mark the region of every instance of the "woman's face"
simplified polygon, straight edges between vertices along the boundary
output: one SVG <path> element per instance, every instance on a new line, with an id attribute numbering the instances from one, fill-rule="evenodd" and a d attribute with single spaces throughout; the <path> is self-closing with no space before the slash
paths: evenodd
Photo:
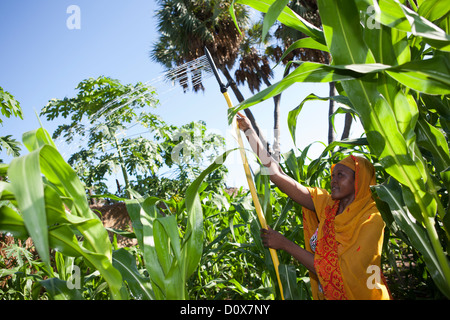
<path id="1" fill-rule="evenodd" d="M 334 168 L 332 172 L 331 189 L 331 195 L 332 199 L 337 200 L 341 200 L 345 199 L 350 200 L 354 200 L 355 194 L 355 174 L 353 170 L 341 164 L 337 164 Z"/>

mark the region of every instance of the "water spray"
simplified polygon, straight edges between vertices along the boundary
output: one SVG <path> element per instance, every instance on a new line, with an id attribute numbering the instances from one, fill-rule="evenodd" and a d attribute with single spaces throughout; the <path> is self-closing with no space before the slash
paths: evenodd
<path id="1" fill-rule="evenodd" d="M 268 228 L 256 190 L 251 174 L 241 135 L 240 129 L 237 124 L 236 129 L 236 135 L 238 140 L 241 157 L 242 159 L 247 181 L 258 217 L 260 223 L 262 228 L 267 229 Z M 219 84 L 220 90 L 224 96 L 229 108 L 233 108 L 233 105 L 227 91 L 229 84 L 224 84 L 221 79 L 217 69 L 210 53 L 206 47 L 204 47 L 205 55 L 210 65 L 211 69 L 215 76 Z M 279 286 L 281 297 L 284 300 L 283 290 L 278 269 L 279 263 L 278 257 L 275 249 L 269 248 L 269 250 L 274 266 Z M 233 121 L 237 121 L 234 118 Z"/>

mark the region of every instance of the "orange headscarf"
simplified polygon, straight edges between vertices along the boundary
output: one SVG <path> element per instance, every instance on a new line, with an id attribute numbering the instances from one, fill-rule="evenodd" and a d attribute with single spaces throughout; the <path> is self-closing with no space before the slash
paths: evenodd
<path id="1" fill-rule="evenodd" d="M 375 184 L 375 173 L 372 165 L 366 158 L 350 156 L 338 163 L 348 167 L 355 172 L 355 199 L 341 214 L 336 215 L 340 201 L 331 199 L 330 195 L 326 190 L 318 188 L 308 188 L 315 206 L 315 212 L 303 208 L 305 246 L 308 251 L 312 252 L 309 241 L 312 235 L 318 230 L 314 262 L 317 275 L 311 274 L 311 283 L 314 299 L 389 299 L 390 295 L 384 281 L 380 264 L 383 239 L 384 223 L 372 197 L 370 186 Z"/>

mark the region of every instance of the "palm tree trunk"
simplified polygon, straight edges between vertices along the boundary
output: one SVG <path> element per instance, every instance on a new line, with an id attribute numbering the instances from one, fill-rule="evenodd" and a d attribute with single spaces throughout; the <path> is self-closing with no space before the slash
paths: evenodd
<path id="1" fill-rule="evenodd" d="M 331 144 L 335 139 L 334 134 L 334 130 L 331 116 L 334 112 L 334 100 L 330 99 L 329 100 L 328 123 L 328 144 Z M 335 94 L 335 83 L 330 81 L 329 86 L 329 96 L 330 98 L 334 96 Z M 323 52 L 322 51 L 325 62 L 328 65 L 330 62 L 331 55 L 327 52 Z"/>
<path id="2" fill-rule="evenodd" d="M 279 118 L 279 113 L 281 98 L 281 93 L 273 98 L 274 100 L 274 131 L 273 152 L 273 157 L 278 163 L 280 160 L 280 155 L 281 151 L 280 144 L 280 135 Z"/>
<path id="3" fill-rule="evenodd" d="M 128 175 L 126 170 L 125 163 L 121 148 L 119 142 L 117 138 L 114 130 L 109 126 L 107 127 L 109 136 L 112 137 L 113 142 L 118 153 L 119 162 L 122 172 L 124 179 L 126 191 L 128 195 L 128 189 L 130 185 Z M 108 119 L 109 123 L 110 119 Z M 131 195 L 130 198 L 131 200 Z"/>
<path id="4" fill-rule="evenodd" d="M 279 116 L 279 112 L 281 100 L 281 93 L 273 97 L 274 105 L 274 130 L 273 153 L 271 154 L 275 161 L 279 162 L 280 160 L 280 155 L 281 151 L 280 144 L 280 135 Z M 262 72 L 260 72 L 260 76 L 263 80 L 267 87 L 271 86 L 271 83 L 267 77 L 262 74 Z M 289 75 L 289 70 L 286 70 L 283 76 L 283 79 L 288 73 Z"/>
<path id="5" fill-rule="evenodd" d="M 332 115 L 334 112 L 334 101 L 333 99 L 329 99 L 329 103 L 328 122 L 328 144 L 330 144 L 335 140 L 334 131 L 332 120 Z M 329 97 L 331 97 L 335 95 L 335 83 L 330 81 L 329 86 Z"/>
<path id="6" fill-rule="evenodd" d="M 279 113 L 281 101 L 281 93 L 272 98 L 274 99 L 274 135 L 273 152 L 273 156 L 275 160 L 279 162 L 281 159 L 280 134 L 281 136 L 279 122 L 279 117 L 280 119 Z M 284 72 L 283 77 L 284 78 L 288 75 L 290 71 L 290 67 L 286 68 Z M 262 77 L 264 80 L 267 86 L 271 85 L 270 81 L 265 77 Z"/>
<path id="7" fill-rule="evenodd" d="M 345 121 L 343 133 L 341 137 L 341 140 L 347 139 L 349 137 L 350 129 L 352 124 L 352 120 L 353 120 L 352 116 L 350 113 L 346 113 L 345 117 Z"/>

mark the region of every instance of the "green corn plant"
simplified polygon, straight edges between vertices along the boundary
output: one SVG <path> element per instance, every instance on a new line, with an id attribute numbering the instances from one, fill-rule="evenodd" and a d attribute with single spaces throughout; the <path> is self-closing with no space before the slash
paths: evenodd
<path id="1" fill-rule="evenodd" d="M 15 209 L 5 205 L 0 207 L 0 231 L 10 233 L 16 237 L 23 238 L 31 237 L 42 261 L 50 271 L 50 247 L 65 256 L 74 257 L 81 257 L 86 264 L 99 272 L 108 285 L 112 299 L 127 299 L 127 293 L 124 289 L 120 272 L 112 266 L 112 247 L 107 232 L 99 218 L 89 209 L 84 187 L 74 171 L 62 158 L 46 130 L 41 128 L 23 134 L 24 145 L 29 149 L 29 154 L 13 159 L 6 170 L 10 182 L 0 181 L 0 200 L 9 201 Z M 44 287 L 49 288 L 50 295 L 58 293 L 56 299 L 73 297 L 73 295 L 59 294 L 63 279 L 52 280 L 41 283 Z M 82 236 L 82 242 L 78 241 L 77 236 Z"/>
<path id="2" fill-rule="evenodd" d="M 448 145 L 448 123 L 450 84 L 450 22 L 448 5 L 443 5 L 444 1 L 428 0 L 420 1 L 418 7 L 410 0 L 411 9 L 398 0 L 365 0 L 361 1 L 341 0 L 319 0 L 318 5 L 322 23 L 322 30 L 314 27 L 287 7 L 275 5 L 279 1 L 239 0 L 235 3 L 242 3 L 266 13 L 265 21 L 278 21 L 309 36 L 308 43 L 295 43 L 289 50 L 302 45 L 329 52 L 333 62 L 329 65 L 307 62 L 295 62 L 298 67 L 282 80 L 248 99 L 229 112 L 229 120 L 239 111 L 278 94 L 296 82 L 337 82 L 338 94 L 348 100 L 352 110 L 361 120 L 371 152 L 376 156 L 387 173 L 400 184 L 402 197 L 409 213 L 414 219 L 413 223 L 425 230 L 428 241 L 418 250 L 423 254 L 430 254 L 427 265 L 436 284 L 444 295 L 450 298 L 450 267 L 446 252 L 441 242 L 446 243 L 449 239 L 450 221 L 448 200 L 443 202 L 448 195 L 450 159 Z M 412 239 L 419 239 L 423 236 L 416 227 L 403 231 Z M 437 233 L 443 229 L 445 239 L 441 239 Z M 289 125 L 292 132 L 295 128 L 290 117 Z M 404 225 L 399 219 L 398 224 Z"/>
<path id="3" fill-rule="evenodd" d="M 199 267 L 195 275 L 191 279 L 189 285 L 191 297 L 197 299 L 265 299 L 272 294 L 271 289 L 263 285 L 264 272 L 267 268 L 256 250 L 256 246 L 251 241 L 252 237 L 249 224 L 244 221 L 236 208 L 242 204 L 249 210 L 254 210 L 251 204 L 251 198 L 248 192 L 242 192 L 231 198 L 225 191 L 223 195 L 215 192 L 202 192 L 200 195 L 203 207 L 204 221 L 204 248 Z"/>
<path id="4" fill-rule="evenodd" d="M 178 207 L 179 211 L 186 211 L 186 222 L 179 227 L 177 216 L 181 215 L 184 220 L 184 212 L 179 212 L 169 215 L 163 215 L 158 208 L 159 198 L 153 197 L 131 199 L 126 201 L 126 207 L 131 219 L 138 243 L 143 253 L 143 257 L 155 299 L 162 300 L 183 300 L 187 298 L 186 285 L 190 277 L 198 266 L 203 252 L 203 211 L 199 194 L 207 185 L 203 183 L 204 178 L 210 173 L 221 166 L 223 162 L 231 151 L 227 151 L 200 174 L 187 189 L 183 206 Z"/>
<path id="5" fill-rule="evenodd" d="M 267 223 L 275 230 L 279 231 L 292 241 L 297 243 L 303 246 L 303 238 L 299 233 L 302 228 L 302 222 L 300 217 L 296 217 L 295 212 L 299 212 L 298 208 L 293 210 L 294 205 L 291 200 L 287 199 L 285 195 L 273 188 L 270 184 L 269 176 L 265 174 L 261 170 L 255 174 L 255 180 L 260 200 Z M 307 286 L 304 280 L 307 273 L 306 268 L 302 267 L 300 271 L 301 279 L 297 279 L 296 271 L 292 264 L 292 257 L 282 251 L 278 254 L 282 257 L 278 268 L 283 288 L 283 295 L 285 300 L 293 300 L 302 299 L 310 296 Z M 264 248 L 260 239 L 259 229 L 261 228 L 256 219 L 251 216 L 251 225 L 252 236 L 257 247 L 264 257 L 264 263 L 272 279 L 276 280 L 276 276 L 273 272 L 274 268 L 273 264 L 270 259 L 266 248 Z M 289 219 L 287 218 L 288 214 L 295 215 Z"/>
<path id="6" fill-rule="evenodd" d="M 124 280 L 127 284 L 128 290 L 132 299 L 139 300 L 155 300 L 155 295 L 149 278 L 144 276 L 138 269 L 136 262 L 136 257 L 126 249 L 122 248 L 113 252 L 113 265 L 121 274 Z"/>
<path id="7" fill-rule="evenodd" d="M 276 288 L 277 280 L 268 250 L 263 246 L 260 237 L 260 225 L 250 194 L 246 191 L 232 198 L 213 194 L 206 196 L 202 192 L 205 230 L 205 245 L 201 261 L 195 277 L 190 281 L 191 293 L 195 298 L 200 297 L 219 299 L 273 299 L 278 297 L 278 292 Z M 292 239 L 302 239 L 297 235 L 300 229 L 298 219 L 287 218 L 288 215 L 295 215 L 292 203 L 286 196 L 272 189 L 266 189 L 267 185 L 264 180 L 267 176 L 261 176 L 256 172 L 255 180 L 267 220 L 277 230 L 281 231 Z M 308 289 L 302 273 L 299 279 L 292 265 L 287 264 L 291 257 L 279 252 L 281 264 L 279 268 L 285 299 L 295 299 L 308 297 Z"/>

